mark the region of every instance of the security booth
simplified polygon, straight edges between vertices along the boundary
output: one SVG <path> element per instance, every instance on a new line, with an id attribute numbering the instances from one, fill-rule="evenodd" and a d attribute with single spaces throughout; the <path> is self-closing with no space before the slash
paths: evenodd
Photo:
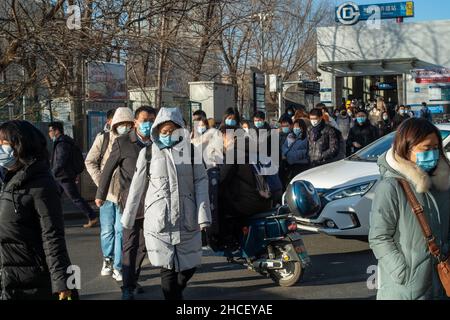
<path id="1" fill-rule="evenodd" d="M 232 107 L 236 107 L 235 87 L 230 84 L 211 81 L 199 81 L 197 82 L 189 82 L 189 95 L 191 110 L 193 112 L 199 109 L 203 110 L 206 114 L 208 118 L 213 118 L 219 124 L 227 108 Z"/>

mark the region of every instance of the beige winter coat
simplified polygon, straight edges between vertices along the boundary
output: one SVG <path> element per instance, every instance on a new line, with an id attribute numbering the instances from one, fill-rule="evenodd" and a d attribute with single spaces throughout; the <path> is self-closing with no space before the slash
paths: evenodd
<path id="1" fill-rule="evenodd" d="M 99 166 L 98 160 L 100 159 L 101 150 L 105 134 L 98 134 L 85 160 L 85 164 L 88 172 L 98 188 L 102 171 L 111 152 L 113 143 L 118 135 L 114 129 L 109 132 L 110 136 L 109 143 L 101 162 Z M 121 122 L 134 122 L 132 111 L 129 108 L 121 107 L 116 110 L 110 127 L 115 129 L 115 125 Z M 116 169 L 113 175 L 106 200 L 110 201 L 117 204 L 120 190 L 118 173 Z"/>

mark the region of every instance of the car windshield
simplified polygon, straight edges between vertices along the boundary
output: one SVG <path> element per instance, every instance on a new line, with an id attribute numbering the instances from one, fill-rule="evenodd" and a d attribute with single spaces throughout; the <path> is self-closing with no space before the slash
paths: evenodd
<path id="1" fill-rule="evenodd" d="M 440 132 L 441 132 L 442 139 L 445 140 L 449 135 L 450 137 L 450 131 L 445 131 L 441 130 Z"/>
<path id="2" fill-rule="evenodd" d="M 346 160 L 357 161 L 361 161 L 376 162 L 381 155 L 389 149 L 392 145 L 395 136 L 395 132 L 393 132 L 377 140 L 371 144 L 364 148 L 360 150 L 348 158 Z M 444 141 L 450 134 L 450 131 L 445 131 L 441 130 L 441 135 Z"/>

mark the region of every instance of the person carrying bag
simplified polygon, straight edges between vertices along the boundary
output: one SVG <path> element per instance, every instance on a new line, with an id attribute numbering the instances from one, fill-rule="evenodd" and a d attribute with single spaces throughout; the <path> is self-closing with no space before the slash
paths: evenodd
<path id="1" fill-rule="evenodd" d="M 413 212 L 417 218 L 427 243 L 429 251 L 438 261 L 437 267 L 437 271 L 442 285 L 446 293 L 447 297 L 450 297 L 450 265 L 449 256 L 444 257 L 441 253 L 441 250 L 437 244 L 435 238 L 432 233 L 431 229 L 428 223 L 422 206 L 417 199 L 408 182 L 402 179 L 398 179 L 401 186 L 406 195 Z"/>

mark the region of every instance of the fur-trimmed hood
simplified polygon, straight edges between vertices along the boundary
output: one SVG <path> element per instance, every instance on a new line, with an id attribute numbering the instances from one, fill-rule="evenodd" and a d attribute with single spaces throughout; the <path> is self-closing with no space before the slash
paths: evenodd
<path id="1" fill-rule="evenodd" d="M 380 168 L 381 175 L 385 177 L 400 177 L 405 178 L 414 185 L 415 188 L 418 193 L 427 193 L 433 186 L 440 191 L 446 191 L 450 189 L 450 167 L 445 159 L 445 155 L 441 155 L 437 168 L 431 176 L 426 172 L 421 169 L 414 163 L 408 160 L 406 160 L 395 155 L 393 149 L 391 148 L 377 161 Z"/>

